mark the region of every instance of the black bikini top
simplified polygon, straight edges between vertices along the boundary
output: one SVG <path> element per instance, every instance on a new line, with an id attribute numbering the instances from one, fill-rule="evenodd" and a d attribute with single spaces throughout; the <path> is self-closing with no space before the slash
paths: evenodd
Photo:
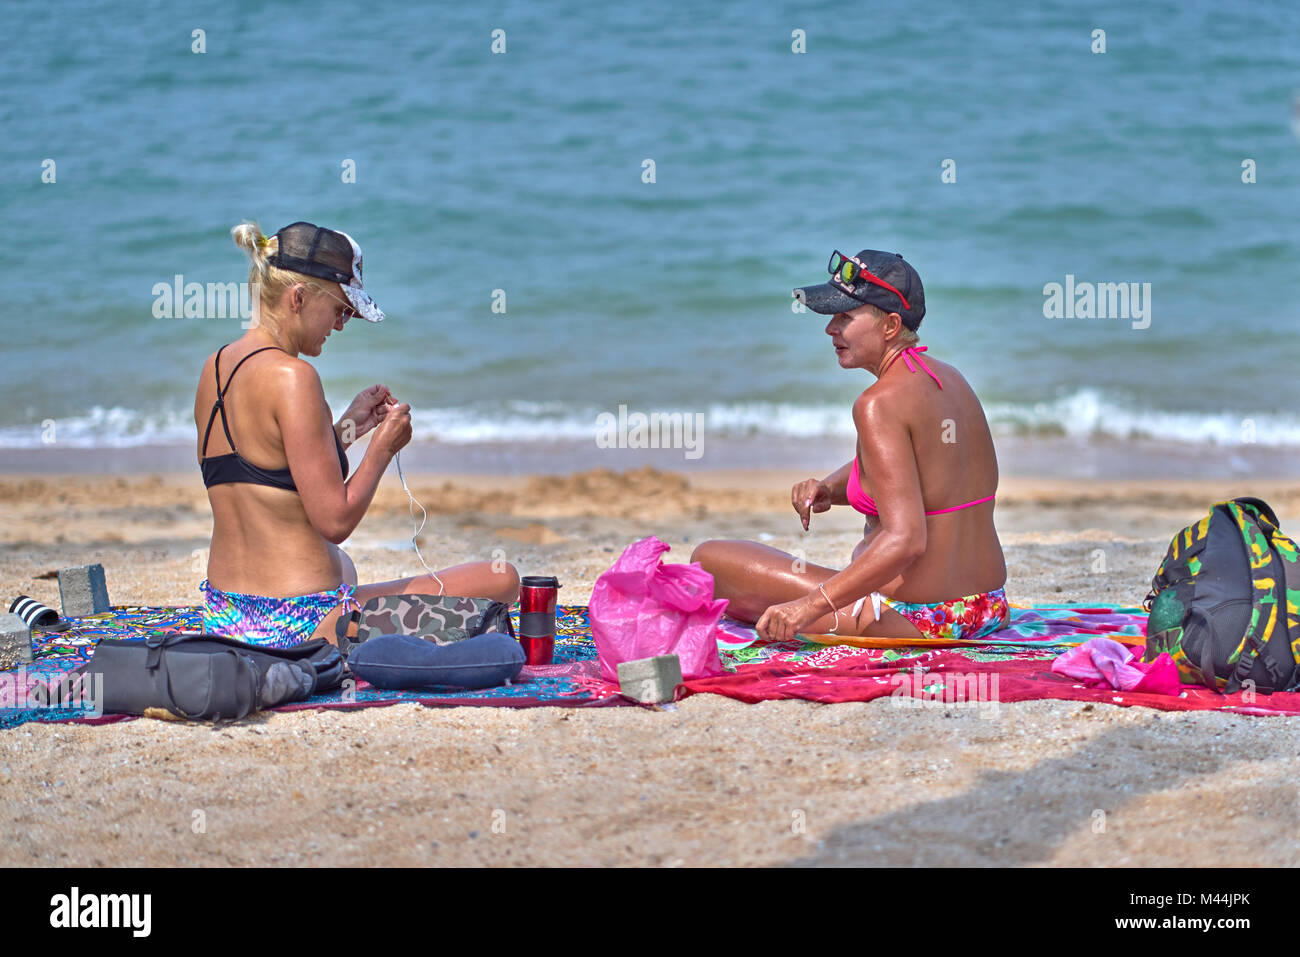
<path id="1" fill-rule="evenodd" d="M 234 375 L 243 362 L 257 353 L 279 347 L 269 346 L 254 350 L 244 357 L 235 367 L 227 381 L 225 391 L 221 389 L 219 368 L 220 356 L 224 346 L 217 353 L 215 366 L 217 395 L 204 436 L 202 451 L 205 455 L 211 430 L 218 412 L 220 412 L 224 430 L 232 451 L 225 454 L 201 459 L 200 466 L 205 487 L 229 483 L 244 483 L 264 485 L 293 491 L 297 491 L 290 469 L 263 469 L 246 460 L 235 451 L 236 447 L 227 422 L 224 404 L 224 399 Z M 349 470 L 349 465 L 345 450 L 336 433 L 333 433 L 344 479 L 346 480 Z"/>

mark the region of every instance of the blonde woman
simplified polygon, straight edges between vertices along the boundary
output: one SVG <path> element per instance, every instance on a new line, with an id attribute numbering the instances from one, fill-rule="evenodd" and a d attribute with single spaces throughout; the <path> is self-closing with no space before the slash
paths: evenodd
<path id="1" fill-rule="evenodd" d="M 240 338 L 208 357 L 199 380 L 194 407 L 200 465 L 214 519 L 206 581 L 199 584 L 205 600 L 204 630 L 271 647 L 287 647 L 318 636 L 334 641 L 334 623 L 342 610 L 352 611 L 374 596 L 410 593 L 443 593 L 513 602 L 518 596 L 519 576 L 510 564 L 478 562 L 459 565 L 428 575 L 359 586 L 354 564 L 338 546 L 360 523 L 391 460 L 412 435 L 409 404 L 398 403 L 383 384 L 362 391 L 335 423 L 316 370 L 302 356 L 319 356 L 327 338 L 358 314 L 377 324 L 385 317 L 362 287 L 362 253 L 348 234 L 297 221 L 268 239 L 256 225 L 246 223 L 231 230 L 235 241 L 253 260 L 248 281 L 259 294 L 259 320 Z M 349 478 L 346 445 L 374 431 L 360 465 Z"/>

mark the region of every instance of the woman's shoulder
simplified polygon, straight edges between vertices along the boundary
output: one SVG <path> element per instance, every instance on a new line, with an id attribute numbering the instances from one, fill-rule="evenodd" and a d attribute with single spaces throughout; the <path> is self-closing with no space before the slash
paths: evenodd
<path id="1" fill-rule="evenodd" d="M 312 410 L 313 415 L 321 407 L 327 405 L 322 382 L 318 372 L 312 364 L 298 357 L 282 354 L 277 358 L 275 366 L 267 368 L 262 380 L 284 406 L 292 410 Z"/>
<path id="2" fill-rule="evenodd" d="M 300 357 L 291 355 L 279 347 L 255 342 L 248 343 L 236 340 L 213 351 L 205 361 L 205 368 L 213 368 L 219 359 L 222 380 L 246 359 L 251 361 L 241 371 L 241 376 L 249 370 L 250 365 L 254 365 L 260 370 L 283 370 L 292 374 L 319 378 L 314 366 Z"/>
<path id="3" fill-rule="evenodd" d="M 262 345 L 244 346 L 237 340 L 214 351 L 205 359 L 199 383 L 200 390 L 207 383 L 213 383 L 219 376 L 221 388 L 225 389 L 233 385 L 239 391 L 238 380 L 256 380 L 258 394 L 273 393 L 291 398 L 307 395 L 323 394 L 323 387 L 318 372 L 311 363 L 287 353 L 277 347 L 267 347 Z M 265 351 L 252 356 L 259 348 Z M 249 363 L 243 363 L 248 357 L 253 357 Z M 238 366 L 238 376 L 233 375 Z"/>
<path id="4" fill-rule="evenodd" d="M 878 422 L 881 417 L 892 418 L 896 410 L 897 399 L 896 390 L 887 387 L 881 388 L 881 383 L 876 382 L 866 388 L 854 401 L 852 408 L 853 420 L 860 430 L 869 429 L 873 422 Z"/>
<path id="5" fill-rule="evenodd" d="M 853 418 L 860 423 L 868 423 L 873 417 L 882 416 L 893 418 L 912 410 L 919 412 L 934 408 L 934 404 L 948 405 L 951 399 L 964 393 L 973 393 L 973 389 L 955 366 L 936 358 L 927 363 L 943 385 L 943 390 L 938 388 L 931 377 L 918 368 L 913 374 L 921 377 L 930 386 L 929 390 L 914 388 L 914 381 L 908 377 L 895 377 L 888 381 L 878 379 L 862 391 L 853 403 Z"/>
<path id="6" fill-rule="evenodd" d="M 964 387 L 970 388 L 964 376 L 957 367 L 950 363 L 936 358 L 931 358 L 927 355 L 928 364 L 939 377 L 946 387 L 949 380 L 959 383 Z"/>

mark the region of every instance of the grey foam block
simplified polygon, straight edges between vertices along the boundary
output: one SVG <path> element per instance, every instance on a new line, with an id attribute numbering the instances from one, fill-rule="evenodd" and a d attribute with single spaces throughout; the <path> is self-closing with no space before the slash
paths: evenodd
<path id="1" fill-rule="evenodd" d="M 674 700 L 676 688 L 683 681 L 679 657 L 673 654 L 620 663 L 617 668 L 620 685 L 620 692 L 623 696 L 642 703 L 651 704 L 665 703 Z"/>
<path id="2" fill-rule="evenodd" d="M 31 632 L 26 623 L 17 615 L 10 613 L 0 614 L 0 670 L 7 670 L 32 660 Z"/>
<path id="3" fill-rule="evenodd" d="M 60 569 L 58 576 L 63 618 L 73 618 L 111 611 L 107 589 L 104 568 L 101 564 Z"/>

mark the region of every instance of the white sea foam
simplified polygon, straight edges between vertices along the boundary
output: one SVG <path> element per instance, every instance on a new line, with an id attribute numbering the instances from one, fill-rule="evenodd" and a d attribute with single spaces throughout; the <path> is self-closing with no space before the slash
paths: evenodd
<path id="1" fill-rule="evenodd" d="M 26 424 L 0 426 L 0 448 L 21 449 L 44 448 L 127 448 L 148 445 L 186 445 L 196 441 L 191 410 L 158 410 L 147 412 L 116 406 L 108 408 L 94 406 L 83 414 L 70 416 L 58 416 Z"/>
<path id="2" fill-rule="evenodd" d="M 997 431 L 1026 433 L 1057 432 L 1076 437 L 1094 436 L 1121 439 L 1142 438 L 1171 442 L 1231 446 L 1255 444 L 1269 446 L 1300 446 L 1300 417 L 1285 415 L 1233 412 L 1178 412 L 1151 408 L 1136 402 L 1105 396 L 1092 389 L 1082 389 L 1053 401 L 1033 404 L 991 403 L 985 407 L 989 421 Z"/>
<path id="3" fill-rule="evenodd" d="M 1300 447 L 1300 417 L 1274 414 L 1183 412 L 1155 409 L 1086 388 L 1051 401 L 1032 404 L 991 402 L 985 409 L 995 434 L 1062 434 L 1076 438 L 1147 439 L 1176 443 Z M 596 440 L 597 416 L 612 410 L 553 402 L 513 401 L 494 409 L 474 408 L 416 409 L 413 414 L 415 439 L 457 444 Z M 196 440 L 190 409 L 142 411 L 125 408 L 95 406 L 82 415 L 55 418 L 52 444 L 42 438 L 50 432 L 41 422 L 0 427 L 0 449 L 67 448 L 127 448 L 147 445 L 188 446 Z M 774 437 L 851 439 L 854 430 L 847 405 L 744 402 L 710 404 L 704 407 L 628 405 L 642 412 L 704 413 L 705 433 L 717 438 Z"/>
<path id="4" fill-rule="evenodd" d="M 1300 446 L 1300 417 L 1269 414 L 1182 412 L 1153 409 L 1085 389 L 1052 401 L 1032 404 L 990 403 L 985 410 L 996 434 L 1063 434 L 1075 437 L 1138 438 L 1189 444 Z M 470 410 L 434 410 L 414 412 L 415 436 L 451 443 L 506 441 L 584 440 L 594 437 L 598 408 L 579 410 L 556 403 L 513 403 L 505 413 L 489 416 Z M 704 409 L 684 407 L 640 410 L 705 414 L 704 429 L 717 437 L 773 436 L 803 438 L 851 438 L 855 432 L 848 408 L 840 405 L 754 402 L 707 405 Z"/>

